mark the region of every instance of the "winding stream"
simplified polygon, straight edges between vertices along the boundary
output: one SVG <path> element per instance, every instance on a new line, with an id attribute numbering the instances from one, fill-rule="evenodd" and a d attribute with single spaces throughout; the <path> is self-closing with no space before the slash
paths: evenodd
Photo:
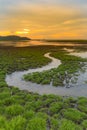
<path id="1" fill-rule="evenodd" d="M 45 70 L 49 70 L 53 68 L 57 68 L 61 63 L 61 61 L 55 58 L 50 56 L 50 53 L 46 53 L 44 56 L 52 60 L 51 63 L 48 64 L 48 65 L 41 67 L 43 68 L 30 69 L 26 71 L 17 71 L 11 74 L 7 75 L 6 76 L 6 81 L 9 86 L 12 86 L 17 87 L 21 90 L 28 90 L 30 92 L 35 92 L 41 94 L 53 94 L 65 96 L 75 96 L 75 97 L 79 96 L 83 96 L 87 97 L 87 84 L 83 83 L 85 84 L 80 84 L 82 82 L 81 80 L 79 81 L 78 79 L 78 82 L 81 82 L 76 84 L 77 85 L 73 85 L 75 86 L 70 88 L 62 87 L 54 87 L 50 84 L 51 85 L 43 85 L 30 82 L 27 82 L 22 79 L 24 74 L 26 74 L 34 72 L 41 72 Z M 85 74 L 84 74 L 78 77 L 81 78 L 82 78 L 82 80 L 84 79 L 82 77 L 84 76 L 86 80 L 87 75 L 87 71 L 86 70 Z"/>

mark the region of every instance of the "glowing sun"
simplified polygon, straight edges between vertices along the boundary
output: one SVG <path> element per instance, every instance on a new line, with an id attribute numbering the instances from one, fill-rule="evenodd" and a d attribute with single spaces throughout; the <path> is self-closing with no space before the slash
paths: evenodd
<path id="1" fill-rule="evenodd" d="M 16 34 L 27 34 L 31 31 L 28 29 L 24 29 L 21 31 L 16 31 Z"/>

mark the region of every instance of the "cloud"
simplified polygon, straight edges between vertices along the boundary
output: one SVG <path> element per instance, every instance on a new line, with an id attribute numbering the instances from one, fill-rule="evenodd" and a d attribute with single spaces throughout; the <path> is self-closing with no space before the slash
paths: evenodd
<path id="1" fill-rule="evenodd" d="M 63 24 L 66 25 L 74 24 L 83 23 L 87 23 L 87 18 L 83 18 L 81 19 L 77 19 L 64 21 Z"/>
<path id="2" fill-rule="evenodd" d="M 0 29 L 1 33 L 0 34 L 8 32 L 11 33 L 19 32 L 17 33 L 21 34 L 21 33 L 23 29 L 27 29 L 31 30 L 29 34 L 32 37 L 39 37 L 48 38 L 46 37 L 52 38 L 56 38 L 60 36 L 61 38 L 70 37 L 68 38 L 74 37 L 72 38 L 79 37 L 86 37 L 87 31 L 87 0 L 86 1 L 84 0 L 61 0 L 13 0 L 15 1 L 9 0 L 0 0 Z"/>

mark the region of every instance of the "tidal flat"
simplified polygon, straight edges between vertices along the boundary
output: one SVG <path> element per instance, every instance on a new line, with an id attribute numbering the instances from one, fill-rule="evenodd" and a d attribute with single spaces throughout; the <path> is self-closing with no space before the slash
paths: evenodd
<path id="1" fill-rule="evenodd" d="M 22 71 L 30 69 L 33 69 L 44 66 L 50 63 L 51 61 L 52 60 L 45 57 L 44 56 L 45 53 L 51 52 L 51 56 L 56 58 L 60 60 L 62 64 L 57 68 L 53 70 L 52 75 L 53 76 L 55 71 L 55 75 L 54 80 L 56 79 L 56 70 L 61 75 L 62 79 L 66 76 L 64 71 L 68 71 L 67 72 L 66 74 L 70 75 L 70 79 L 72 74 L 78 77 L 78 73 L 76 72 L 86 71 L 86 65 L 87 59 L 75 56 L 68 55 L 68 52 L 67 52 L 63 50 L 65 46 L 51 46 L 45 45 L 47 46 L 43 46 L 23 47 L 24 48 L 18 47 L 0 47 L 0 129 L 9 130 L 16 130 L 14 129 L 21 130 L 72 130 L 86 130 L 87 128 L 87 97 L 82 97 L 80 96 L 76 97 L 66 96 L 62 96 L 51 94 L 45 94 L 41 95 L 37 93 L 33 93 L 25 90 L 21 90 L 16 86 L 8 86 L 5 80 L 7 74 L 10 74 L 16 71 Z M 74 47 L 67 46 L 68 50 L 73 48 L 76 52 L 80 52 L 81 48 L 86 51 L 86 50 L 83 45 L 83 49 L 81 46 L 72 46 Z M 49 74 L 51 70 L 48 72 L 40 72 L 45 74 L 45 73 Z M 61 82 L 57 81 L 60 85 L 63 80 L 61 80 Z M 54 85 L 57 86 L 59 85 Z M 71 88 L 66 88 L 69 89 Z"/>

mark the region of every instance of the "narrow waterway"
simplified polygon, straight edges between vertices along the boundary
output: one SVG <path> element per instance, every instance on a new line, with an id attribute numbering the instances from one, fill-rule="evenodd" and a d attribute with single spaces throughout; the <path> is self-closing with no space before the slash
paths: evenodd
<path id="1" fill-rule="evenodd" d="M 52 60 L 51 63 L 48 64 L 48 65 L 41 67 L 43 68 L 30 69 L 26 71 L 18 71 L 17 73 L 17 71 L 11 74 L 7 75 L 6 76 L 6 81 L 9 86 L 12 86 L 17 87 L 21 90 L 28 90 L 29 92 L 33 92 L 38 93 L 42 95 L 43 94 L 53 94 L 65 96 L 75 96 L 75 97 L 79 96 L 83 96 L 87 97 L 87 84 L 84 82 L 83 84 L 83 77 L 84 75 L 84 80 L 86 79 L 87 75 L 87 71 L 83 74 L 80 73 L 79 78 L 77 82 L 74 86 L 69 88 L 63 87 L 54 87 L 51 85 L 43 85 L 30 82 L 27 82 L 22 79 L 24 74 L 26 74 L 36 72 L 41 72 L 45 70 L 48 70 L 53 68 L 57 68 L 61 63 L 61 61 L 55 58 L 50 56 L 50 53 L 46 53 L 44 56 Z M 74 56 L 74 53 L 73 54 Z"/>

